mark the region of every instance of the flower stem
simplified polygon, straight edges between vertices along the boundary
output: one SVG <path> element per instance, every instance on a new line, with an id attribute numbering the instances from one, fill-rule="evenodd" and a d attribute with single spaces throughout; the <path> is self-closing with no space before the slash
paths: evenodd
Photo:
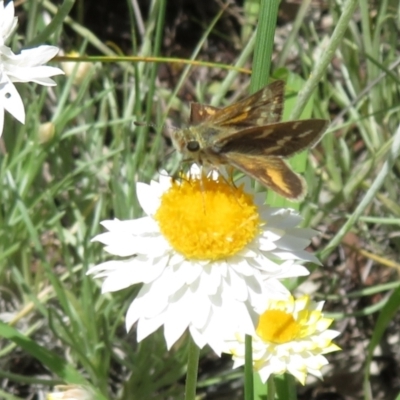
<path id="1" fill-rule="evenodd" d="M 193 340 L 189 333 L 188 355 L 188 359 L 186 379 L 185 392 L 185 400 L 195 400 L 196 394 L 197 377 L 198 371 L 199 356 L 200 350 Z"/>
<path id="2" fill-rule="evenodd" d="M 245 400 L 254 400 L 254 390 L 253 371 L 252 348 L 252 338 L 250 335 L 246 335 L 245 340 L 245 391 L 244 395 Z"/>
<path id="3" fill-rule="evenodd" d="M 270 376 L 267 381 L 268 392 L 267 396 L 267 400 L 273 400 L 275 399 L 276 387 L 275 389 L 274 375 L 270 375 Z"/>

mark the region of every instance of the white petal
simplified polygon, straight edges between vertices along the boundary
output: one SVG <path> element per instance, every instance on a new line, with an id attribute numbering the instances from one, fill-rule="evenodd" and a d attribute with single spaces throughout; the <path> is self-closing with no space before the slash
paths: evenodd
<path id="1" fill-rule="evenodd" d="M 266 256 L 265 257 L 262 253 L 256 257 L 252 259 L 248 259 L 247 262 L 252 266 L 255 268 L 259 269 L 261 273 L 266 273 L 270 274 L 274 276 L 275 272 L 280 269 L 280 268 L 279 264 L 278 264 Z"/>
<path id="2" fill-rule="evenodd" d="M 314 230 L 308 229 L 290 229 L 285 231 L 285 235 L 275 242 L 278 247 L 285 250 L 298 249 L 303 249 L 309 245 L 311 239 L 315 234 Z"/>
<path id="3" fill-rule="evenodd" d="M 267 240 L 273 242 L 277 241 L 278 240 L 283 236 L 285 235 L 285 230 L 276 228 L 270 227 L 268 229 L 263 232 L 261 237 L 265 240 Z"/>
<path id="4" fill-rule="evenodd" d="M 107 220 L 100 222 L 107 230 L 112 231 L 123 232 L 124 234 L 141 235 L 159 232 L 158 226 L 152 218 L 146 217 L 130 220 L 126 220 L 122 221 L 117 219 L 111 220 Z"/>
<path id="5" fill-rule="evenodd" d="M 165 312 L 167 308 L 167 298 L 161 294 L 158 297 L 157 294 L 152 291 L 156 286 L 150 285 L 152 284 L 146 285 L 146 284 L 140 289 L 139 293 L 128 309 L 126 317 L 126 325 L 128 330 L 137 320 L 141 320 L 145 321 L 144 326 L 152 320 L 154 319 L 159 320 L 159 317 L 163 315 L 165 321 Z"/>
<path id="6" fill-rule="evenodd" d="M 2 0 L 0 8 L 0 41 L 6 40 L 9 36 L 14 30 L 17 24 L 17 19 L 14 15 L 14 8 L 13 1 L 9 1 L 6 7 L 4 9 L 4 4 Z"/>
<path id="7" fill-rule="evenodd" d="M 253 258 L 257 256 L 260 250 L 260 246 L 256 244 L 258 244 L 259 238 L 255 238 L 255 240 L 254 240 L 232 257 L 232 262 L 235 263 L 239 262 L 241 259 L 246 258 Z"/>
<path id="8" fill-rule="evenodd" d="M 5 46 L 0 46 L 0 50 L 3 67 L 3 71 L 9 78 L 13 82 L 35 82 L 42 85 L 49 86 L 54 86 L 55 82 L 49 77 L 56 75 L 65 74 L 61 69 L 55 67 L 40 65 L 52 58 L 59 50 L 53 46 L 40 46 L 40 47 L 22 51 L 21 54 L 14 54 L 11 49 Z"/>
<path id="9" fill-rule="evenodd" d="M 42 45 L 37 47 L 29 49 L 22 50 L 20 54 L 17 56 L 25 66 L 38 66 L 43 64 L 47 62 L 57 55 L 59 49 L 55 46 L 46 45 Z M 65 74 L 62 70 L 60 74 Z"/>
<path id="10" fill-rule="evenodd" d="M 23 103 L 21 98 L 18 92 L 13 84 L 3 72 L 0 77 L 0 105 L 7 111 L 15 118 L 20 122 L 24 124 L 25 122 L 25 112 Z"/>
<path id="11" fill-rule="evenodd" d="M 98 277 L 104 277 L 113 272 L 119 268 L 121 264 L 121 261 L 114 260 L 110 260 L 91 267 L 87 272 L 86 275 L 93 275 L 97 278 Z"/>
<path id="12" fill-rule="evenodd" d="M 204 271 L 202 266 L 196 263 L 191 263 L 185 262 L 187 263 L 182 263 L 182 268 L 186 268 L 187 269 L 186 280 L 187 281 L 185 281 L 187 285 L 190 285 L 197 280 Z"/>
<path id="13" fill-rule="evenodd" d="M 124 271 L 126 274 L 127 270 L 126 269 L 120 268 L 119 270 L 108 276 L 106 278 L 103 283 L 102 288 L 102 293 L 115 292 L 124 289 L 133 285 L 141 282 L 140 278 L 130 274 L 128 280 L 128 276 L 124 278 Z"/>
<path id="14" fill-rule="evenodd" d="M 125 235 L 123 235 L 118 238 L 120 238 L 120 242 L 113 241 L 110 245 L 105 247 L 104 249 L 111 254 L 123 257 L 138 254 L 148 254 L 152 257 L 158 257 L 164 255 L 166 252 L 167 248 L 165 240 L 162 236 L 154 237 L 128 237 Z"/>
<path id="15" fill-rule="evenodd" d="M 59 68 L 47 66 L 27 67 L 16 67 L 14 66 L 5 72 L 9 75 L 11 81 L 16 82 L 33 82 L 47 86 L 55 86 L 56 84 L 54 80 L 50 79 L 51 76 L 60 75 L 64 72 Z"/>
<path id="16" fill-rule="evenodd" d="M 16 67 L 25 68 L 30 68 L 39 66 L 44 63 L 48 61 L 56 55 L 58 51 L 58 48 L 54 46 L 41 46 L 30 49 L 22 50 L 20 54 L 16 54 L 7 46 L 0 46 L 0 51 L 2 54 L 2 60 L 5 65 L 12 65 Z"/>
<path id="17" fill-rule="evenodd" d="M 190 322 L 192 298 L 190 291 L 186 289 L 182 289 L 171 297 L 169 307 L 168 306 L 166 321 L 164 325 L 164 335 L 166 340 L 168 351 L 172 346 L 182 335 L 187 328 Z"/>
<path id="18" fill-rule="evenodd" d="M 4 61 L 8 62 L 6 63 L 8 64 L 13 63 L 17 56 L 15 54 L 11 49 L 11 48 L 3 44 L 1 44 L 0 47 L 0 52 L 1 58 L 4 64 Z M 3 66 L 4 69 L 4 65 Z"/>
<path id="19" fill-rule="evenodd" d="M 103 221 L 102 225 L 110 231 L 98 235 L 91 240 L 98 241 L 106 245 L 105 250 L 112 254 L 124 257 L 139 254 L 151 254 L 152 257 L 157 257 L 165 254 L 170 251 L 170 247 L 164 238 L 156 231 L 157 227 L 151 218 L 147 217 L 135 220 L 120 221 L 116 219 L 112 220 Z M 140 236 L 140 230 L 142 230 L 142 234 Z"/>
<path id="20" fill-rule="evenodd" d="M 255 330 L 258 324 L 259 318 L 259 314 L 255 312 L 252 306 L 247 303 L 240 303 L 234 308 L 239 311 L 241 307 L 242 308 L 240 321 L 239 328 L 242 332 L 249 335 L 255 335 Z"/>
<path id="21" fill-rule="evenodd" d="M 155 214 L 155 213 L 159 207 L 160 203 L 160 199 L 154 195 L 154 191 L 150 185 L 141 182 L 137 182 L 136 187 L 137 197 L 140 205 L 146 214 L 150 216 Z"/>
<path id="22" fill-rule="evenodd" d="M 142 304 L 142 308 L 141 313 L 146 319 L 151 319 L 162 313 L 168 309 L 169 301 L 169 293 L 163 285 L 164 281 L 160 278 L 160 279 L 152 283 L 147 285 L 149 290 L 145 297 L 145 300 Z M 143 287 L 141 290 L 145 289 Z"/>
<path id="23" fill-rule="evenodd" d="M 248 276 L 253 276 L 255 272 L 253 266 L 249 264 L 246 260 L 240 260 L 240 261 L 231 265 L 231 266 L 235 271 L 241 275 Z"/>
<path id="24" fill-rule="evenodd" d="M 147 271 L 143 274 L 143 282 L 145 283 L 149 283 L 159 278 L 159 277 L 167 266 L 169 257 L 165 255 L 165 257 L 156 258 L 152 260 L 152 264 L 148 267 L 144 266 L 143 270 Z"/>
<path id="25" fill-rule="evenodd" d="M 168 175 L 167 171 L 163 170 L 160 173 L 159 181 L 159 185 L 162 192 L 161 193 L 167 190 L 171 187 L 172 178 Z"/>
<path id="26" fill-rule="evenodd" d="M 269 210 L 263 210 L 262 215 L 266 217 L 265 219 L 269 226 L 275 226 L 285 230 L 289 228 L 293 228 L 299 225 L 302 220 L 301 216 L 292 210 L 290 209 L 271 209 Z"/>
<path id="27" fill-rule="evenodd" d="M 137 328 L 137 341 L 139 342 L 141 341 L 149 335 L 154 332 L 161 326 L 165 323 L 165 314 L 161 314 L 156 317 L 149 319 L 144 319 L 144 318 L 139 320 Z"/>
<path id="28" fill-rule="evenodd" d="M 267 365 L 266 366 L 262 368 L 259 370 L 258 371 L 260 378 L 263 383 L 267 383 L 266 382 L 272 373 L 274 373 L 274 371 L 272 371 L 272 367 L 271 367 Z"/>
<path id="29" fill-rule="evenodd" d="M 231 288 L 234 294 L 236 299 L 242 302 L 246 301 L 248 297 L 248 294 L 246 282 L 243 278 L 237 275 L 233 269 L 232 268 L 229 272 L 228 279 L 229 279 Z"/>
<path id="30" fill-rule="evenodd" d="M 263 285 L 264 289 L 268 294 L 268 298 L 281 299 L 287 299 L 287 298 L 290 294 L 289 290 L 278 280 L 276 279 L 269 279 L 265 281 Z M 261 305 L 261 309 L 257 310 L 261 313 L 265 310 L 266 303 L 265 302 Z"/>
<path id="31" fill-rule="evenodd" d="M 193 293 L 192 314 L 192 323 L 195 328 L 202 329 L 205 325 L 210 317 L 211 309 L 211 305 L 207 298 L 203 298 L 199 293 Z"/>
<path id="32" fill-rule="evenodd" d="M 167 295 L 172 295 L 183 287 L 187 287 L 186 282 L 186 278 L 188 269 L 177 266 L 178 267 L 169 267 L 167 271 L 165 271 L 163 278 L 164 279 L 165 291 L 169 294 Z"/>
<path id="33" fill-rule="evenodd" d="M 255 298 L 255 297 L 260 295 L 262 294 L 264 289 L 263 286 L 259 280 L 256 277 L 252 276 L 253 277 L 248 277 L 246 280 L 246 284 L 248 293 L 254 300 Z"/>
<path id="34" fill-rule="evenodd" d="M 109 274 L 103 283 L 102 290 L 103 293 L 113 291 L 120 290 L 139 283 L 149 283 L 158 278 L 164 269 L 168 259 L 161 259 L 157 260 L 153 260 L 153 263 L 142 263 L 134 259 L 130 261 L 119 261 L 113 273 Z M 99 278 L 99 275 L 95 276 Z"/>
<path id="35" fill-rule="evenodd" d="M 202 170 L 200 166 L 195 163 L 193 163 L 190 167 L 189 169 L 188 176 L 196 177 L 200 177 L 201 176 Z"/>
<path id="36" fill-rule="evenodd" d="M 127 331 L 129 331 L 135 322 L 136 323 L 142 316 L 142 305 L 145 300 L 145 295 L 148 291 L 149 286 L 148 285 L 144 285 L 137 296 L 130 305 L 127 311 L 126 318 L 126 327 Z M 143 290 L 144 287 L 145 294 L 144 294 L 142 298 L 141 294 Z"/>
<path id="37" fill-rule="evenodd" d="M 204 292 L 204 294 L 212 295 L 216 294 L 219 287 L 221 283 L 221 275 L 218 270 L 218 266 L 208 266 L 203 268 L 203 270 L 200 276 L 199 286 L 199 290 Z"/>
<path id="38" fill-rule="evenodd" d="M 271 239 L 263 237 L 258 238 L 259 250 L 266 251 L 271 251 L 276 249 L 277 247 L 277 242 L 271 241 Z"/>
<path id="39" fill-rule="evenodd" d="M 208 323 L 203 329 L 199 330 L 200 338 L 195 338 L 206 343 L 214 350 L 217 355 L 221 355 L 223 345 L 223 341 L 220 336 L 223 335 L 222 324 L 223 326 L 223 320 L 215 316 L 212 312 Z M 196 342 L 197 344 L 197 339 Z"/>
<path id="40" fill-rule="evenodd" d="M 299 260 L 313 262 L 320 265 L 320 261 L 312 254 L 304 250 L 293 250 L 289 252 L 283 251 L 274 251 L 272 252 L 274 255 L 282 260 Z"/>
<path id="41" fill-rule="evenodd" d="M 276 275 L 275 273 L 275 278 L 283 279 L 285 278 L 302 276 L 306 276 L 310 274 L 309 270 L 305 267 L 302 265 L 296 264 L 291 261 L 288 261 L 281 264 L 281 269 Z"/>
<path id="42" fill-rule="evenodd" d="M 192 337 L 192 338 L 198 347 L 201 349 L 207 344 L 207 340 L 206 339 L 201 332 L 192 325 L 190 325 L 189 330 Z"/>
<path id="43" fill-rule="evenodd" d="M 189 262 L 180 254 L 171 251 L 169 264 L 174 268 L 184 266 L 187 264 L 192 265 L 192 264 L 189 260 Z"/>

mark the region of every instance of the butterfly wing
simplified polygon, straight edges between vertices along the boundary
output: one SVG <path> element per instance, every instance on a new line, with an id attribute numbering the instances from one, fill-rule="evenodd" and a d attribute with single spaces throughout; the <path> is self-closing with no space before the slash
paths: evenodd
<path id="1" fill-rule="evenodd" d="M 220 138 L 216 137 L 212 147 L 212 151 L 222 154 L 236 153 L 245 154 L 253 156 L 272 156 L 289 157 L 313 145 L 319 140 L 326 128 L 328 121 L 319 119 L 282 122 L 271 124 L 264 126 L 245 129 Z"/>
<path id="2" fill-rule="evenodd" d="M 261 126 L 280 121 L 283 110 L 283 104 L 284 82 L 279 80 L 274 82 L 248 97 L 232 105 L 220 109 L 212 107 L 212 114 L 207 118 L 207 122 L 215 126 L 231 127 L 233 131 L 238 131 L 248 127 L 257 126 Z"/>
<path id="3" fill-rule="evenodd" d="M 190 125 L 197 125 L 208 120 L 214 116 L 214 115 L 221 109 L 216 107 L 199 103 L 191 103 L 190 114 L 189 121 Z"/>
<path id="4" fill-rule="evenodd" d="M 292 170 L 284 160 L 278 157 L 268 157 L 247 155 L 242 153 L 229 153 L 224 155 L 228 164 L 238 169 L 274 191 L 284 197 L 294 201 L 299 201 L 303 199 L 306 193 L 306 184 L 304 179 Z"/>

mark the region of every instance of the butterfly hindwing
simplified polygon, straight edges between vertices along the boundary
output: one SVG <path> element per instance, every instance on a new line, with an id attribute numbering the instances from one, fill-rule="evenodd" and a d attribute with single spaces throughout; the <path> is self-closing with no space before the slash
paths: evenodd
<path id="1" fill-rule="evenodd" d="M 284 160 L 278 157 L 268 157 L 252 156 L 245 154 L 229 153 L 225 155 L 229 164 L 235 167 L 256 180 L 263 185 L 268 187 L 279 194 L 291 200 L 299 201 L 299 200 L 303 199 L 306 192 L 306 185 L 304 179 L 292 170 Z"/>

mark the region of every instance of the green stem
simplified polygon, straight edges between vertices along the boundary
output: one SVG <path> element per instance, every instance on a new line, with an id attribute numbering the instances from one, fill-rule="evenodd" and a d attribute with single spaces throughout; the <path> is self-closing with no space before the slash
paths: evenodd
<path id="1" fill-rule="evenodd" d="M 261 0 L 260 7 L 259 17 L 256 34 L 252 73 L 250 87 L 250 92 L 253 93 L 267 84 L 270 76 L 271 63 L 274 40 L 277 17 L 280 0 Z M 245 400 L 254 400 L 254 380 L 253 371 L 252 348 L 252 337 L 246 334 L 245 341 L 245 392 L 244 394 Z"/>
<path id="2" fill-rule="evenodd" d="M 252 338 L 250 335 L 246 335 L 245 340 L 245 391 L 244 396 L 245 400 L 254 400 L 254 390 L 253 371 L 252 348 Z"/>
<path id="3" fill-rule="evenodd" d="M 27 37 L 29 41 L 25 46 L 25 48 L 31 48 L 39 45 L 48 41 L 51 35 L 62 27 L 65 19 L 68 15 L 75 3 L 75 0 L 65 0 L 61 6 L 55 7 L 55 14 L 53 18 L 47 26 L 41 32 L 34 36 L 33 29 L 31 22 L 35 21 L 35 26 L 37 21 L 32 15 L 37 13 L 37 2 L 32 2 L 31 4 L 33 8 L 30 7 L 29 12 L 29 16 L 28 20 L 29 30 L 27 33 Z"/>
<path id="4" fill-rule="evenodd" d="M 262 0 L 260 6 L 260 16 L 257 28 L 257 33 L 254 53 L 253 70 L 250 87 L 250 92 L 253 93 L 267 84 L 269 78 L 275 32 L 278 10 L 280 0 Z"/>
<path id="5" fill-rule="evenodd" d="M 188 361 L 186 378 L 185 393 L 185 400 L 195 400 L 196 396 L 197 377 L 198 371 L 199 356 L 200 350 L 190 335 L 189 334 L 188 357 Z"/>
<path id="6" fill-rule="evenodd" d="M 152 64 L 150 71 L 149 84 L 146 102 L 146 116 L 145 120 L 147 125 L 140 130 L 136 141 L 135 158 L 136 165 L 141 165 L 144 158 L 145 150 L 148 139 L 149 125 L 150 125 L 153 108 L 153 101 L 156 85 L 156 81 L 158 69 L 158 64 Z M 159 8 L 157 17 L 156 28 L 154 39 L 153 56 L 159 56 L 163 38 L 163 32 L 166 8 L 166 0 L 159 0 L 157 4 Z"/>
<path id="7" fill-rule="evenodd" d="M 267 400 L 273 400 L 275 399 L 276 387 L 275 389 L 274 375 L 272 375 L 268 378 L 267 382 L 268 392 L 267 396 Z"/>
<path id="8" fill-rule="evenodd" d="M 335 29 L 327 46 L 321 56 L 320 60 L 316 63 L 314 68 L 311 72 L 310 77 L 306 82 L 303 88 L 298 94 L 297 101 L 288 120 L 295 120 L 299 118 L 304 108 L 311 96 L 313 91 L 322 77 L 326 70 L 348 27 L 350 20 L 353 15 L 359 0 L 347 0 L 344 6 L 341 17 L 340 17 Z"/>

